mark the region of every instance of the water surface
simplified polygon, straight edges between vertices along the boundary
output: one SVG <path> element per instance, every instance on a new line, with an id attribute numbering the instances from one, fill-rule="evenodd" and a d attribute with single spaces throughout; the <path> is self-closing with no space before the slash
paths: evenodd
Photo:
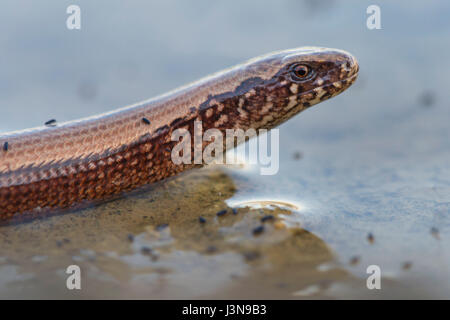
<path id="1" fill-rule="evenodd" d="M 334 47 L 350 51 L 358 58 L 361 69 L 358 82 L 343 94 L 310 109 L 280 127 L 280 172 L 274 176 L 260 176 L 257 169 L 215 167 L 194 171 L 107 203 L 30 223 L 0 227 L 0 297 L 133 298 L 355 298 L 450 298 L 450 138 L 449 71 L 450 3 L 443 1 L 382 2 L 382 29 L 370 31 L 365 26 L 367 1 L 248 1 L 237 6 L 230 3 L 169 1 L 146 3 L 139 1 L 81 1 L 82 29 L 70 32 L 65 26 L 67 1 L 22 1 L 3 1 L 0 16 L 0 71 L 0 131 L 6 131 L 37 126 L 52 118 L 65 121 L 107 111 L 151 97 L 252 57 L 271 51 L 307 45 Z M 65 289 L 65 268 L 70 264 L 79 264 L 83 271 L 83 289 L 77 292 Z M 372 264 L 380 266 L 382 273 L 382 290 L 366 290 L 366 267 Z M 252 231 L 261 224 L 260 217 L 273 214 L 275 220 L 266 222 L 264 233 L 255 236 Z M 216 217 L 216 211 L 240 205 L 236 216 L 230 210 L 224 217 Z M 199 215 L 208 219 L 205 225 L 198 224 Z"/>

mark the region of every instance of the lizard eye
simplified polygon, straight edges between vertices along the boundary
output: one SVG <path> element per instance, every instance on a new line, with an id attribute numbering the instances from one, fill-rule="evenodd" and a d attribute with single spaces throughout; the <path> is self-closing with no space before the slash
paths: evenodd
<path id="1" fill-rule="evenodd" d="M 307 79 L 311 75 L 312 71 L 310 67 L 304 64 L 296 64 L 291 67 L 291 72 L 293 79 L 299 81 Z"/>

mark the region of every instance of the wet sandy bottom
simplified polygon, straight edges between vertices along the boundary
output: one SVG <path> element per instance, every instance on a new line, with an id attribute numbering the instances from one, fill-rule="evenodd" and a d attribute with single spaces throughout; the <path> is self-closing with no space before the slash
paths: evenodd
<path id="1" fill-rule="evenodd" d="M 30 222 L 0 227 L 0 248 L 1 298 L 183 298 L 187 299 L 204 298 L 279 298 L 320 297 L 327 296 L 326 290 L 335 283 L 353 281 L 347 272 L 334 265 L 333 255 L 322 240 L 300 227 L 286 227 L 285 218 L 291 214 L 290 210 L 276 206 L 258 209 L 246 207 L 230 208 L 223 201 L 232 196 L 236 189 L 233 180 L 220 169 L 201 169 L 122 198 L 90 208 Z M 82 289 L 70 291 L 66 287 L 66 268 L 73 263 L 81 267 Z"/>
<path id="2" fill-rule="evenodd" d="M 288 222 L 293 212 L 291 208 L 277 204 L 265 204 L 258 208 L 253 205 L 230 209 L 225 202 L 238 188 L 246 188 L 246 182 L 233 179 L 218 167 L 192 171 L 170 180 L 127 195 L 122 198 L 88 208 L 29 222 L 0 227 L 0 298 L 96 298 L 181 299 L 271 299 L 342 298 L 361 297 L 366 298 L 389 297 L 400 293 L 405 297 L 414 297 L 415 293 L 408 291 L 404 284 L 387 279 L 383 283 L 385 289 L 382 293 L 366 290 L 366 280 L 355 277 L 337 262 L 332 252 L 320 238 L 297 225 Z M 67 290 L 65 268 L 74 264 L 81 268 L 81 290 Z"/>

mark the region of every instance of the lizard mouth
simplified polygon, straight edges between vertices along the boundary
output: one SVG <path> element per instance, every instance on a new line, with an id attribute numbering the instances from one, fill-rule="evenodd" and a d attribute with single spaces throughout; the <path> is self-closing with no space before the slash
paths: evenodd
<path id="1" fill-rule="evenodd" d="M 350 76 L 344 79 L 340 80 L 337 81 L 329 85 L 337 88 L 341 88 L 342 90 L 342 91 L 349 87 L 350 86 L 356 81 L 358 74 L 358 67 L 355 72 Z"/>
<path id="2" fill-rule="evenodd" d="M 311 94 L 316 93 L 320 94 L 320 92 L 327 93 L 325 92 L 333 91 L 333 96 L 344 91 L 356 81 L 358 74 L 357 72 L 350 76 L 340 80 L 320 86 L 298 94 L 298 98 L 305 97 L 306 97 Z"/>
<path id="3" fill-rule="evenodd" d="M 331 98 L 341 93 L 350 87 L 355 81 L 358 75 L 357 68 L 356 71 L 350 76 L 340 80 L 330 83 L 322 85 L 308 91 L 297 94 L 295 99 L 297 103 L 301 104 L 305 107 L 309 107 L 314 105 L 320 102 Z"/>

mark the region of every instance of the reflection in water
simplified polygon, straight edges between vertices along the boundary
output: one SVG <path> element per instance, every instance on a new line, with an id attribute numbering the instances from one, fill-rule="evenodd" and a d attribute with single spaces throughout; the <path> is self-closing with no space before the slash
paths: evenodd
<path id="1" fill-rule="evenodd" d="M 278 200 L 270 200 L 266 199 L 262 200 L 249 200 L 241 202 L 231 199 L 226 202 L 233 207 L 248 207 L 254 209 L 260 209 L 265 208 L 273 210 L 277 208 L 284 209 L 299 211 L 303 210 L 305 208 L 302 204 L 296 203 L 296 204 L 291 201 L 290 202 Z"/>
<path id="2" fill-rule="evenodd" d="M 231 297 L 238 298 L 296 298 L 292 294 L 314 283 L 321 283 L 321 288 L 314 295 L 325 296 L 329 284 L 349 277 L 337 267 L 325 271 L 318 269 L 320 265 L 333 263 L 332 254 L 320 238 L 300 228 L 286 228 L 282 217 L 301 207 L 287 203 L 270 201 L 252 202 L 237 207 L 226 214 L 218 216 L 217 212 L 227 206 L 225 200 L 232 197 L 236 189 L 232 180 L 219 169 L 203 169 L 154 185 L 150 189 L 129 194 L 124 198 L 86 209 L 25 223 L 1 227 L 0 252 L 0 271 L 3 285 L 0 290 L 0 297 L 79 297 L 105 297 L 128 298 L 132 297 L 163 298 Z M 74 264 L 81 266 L 83 289 L 75 294 L 65 289 L 65 267 Z M 204 217 L 204 223 L 199 223 L 198 216 Z"/>

